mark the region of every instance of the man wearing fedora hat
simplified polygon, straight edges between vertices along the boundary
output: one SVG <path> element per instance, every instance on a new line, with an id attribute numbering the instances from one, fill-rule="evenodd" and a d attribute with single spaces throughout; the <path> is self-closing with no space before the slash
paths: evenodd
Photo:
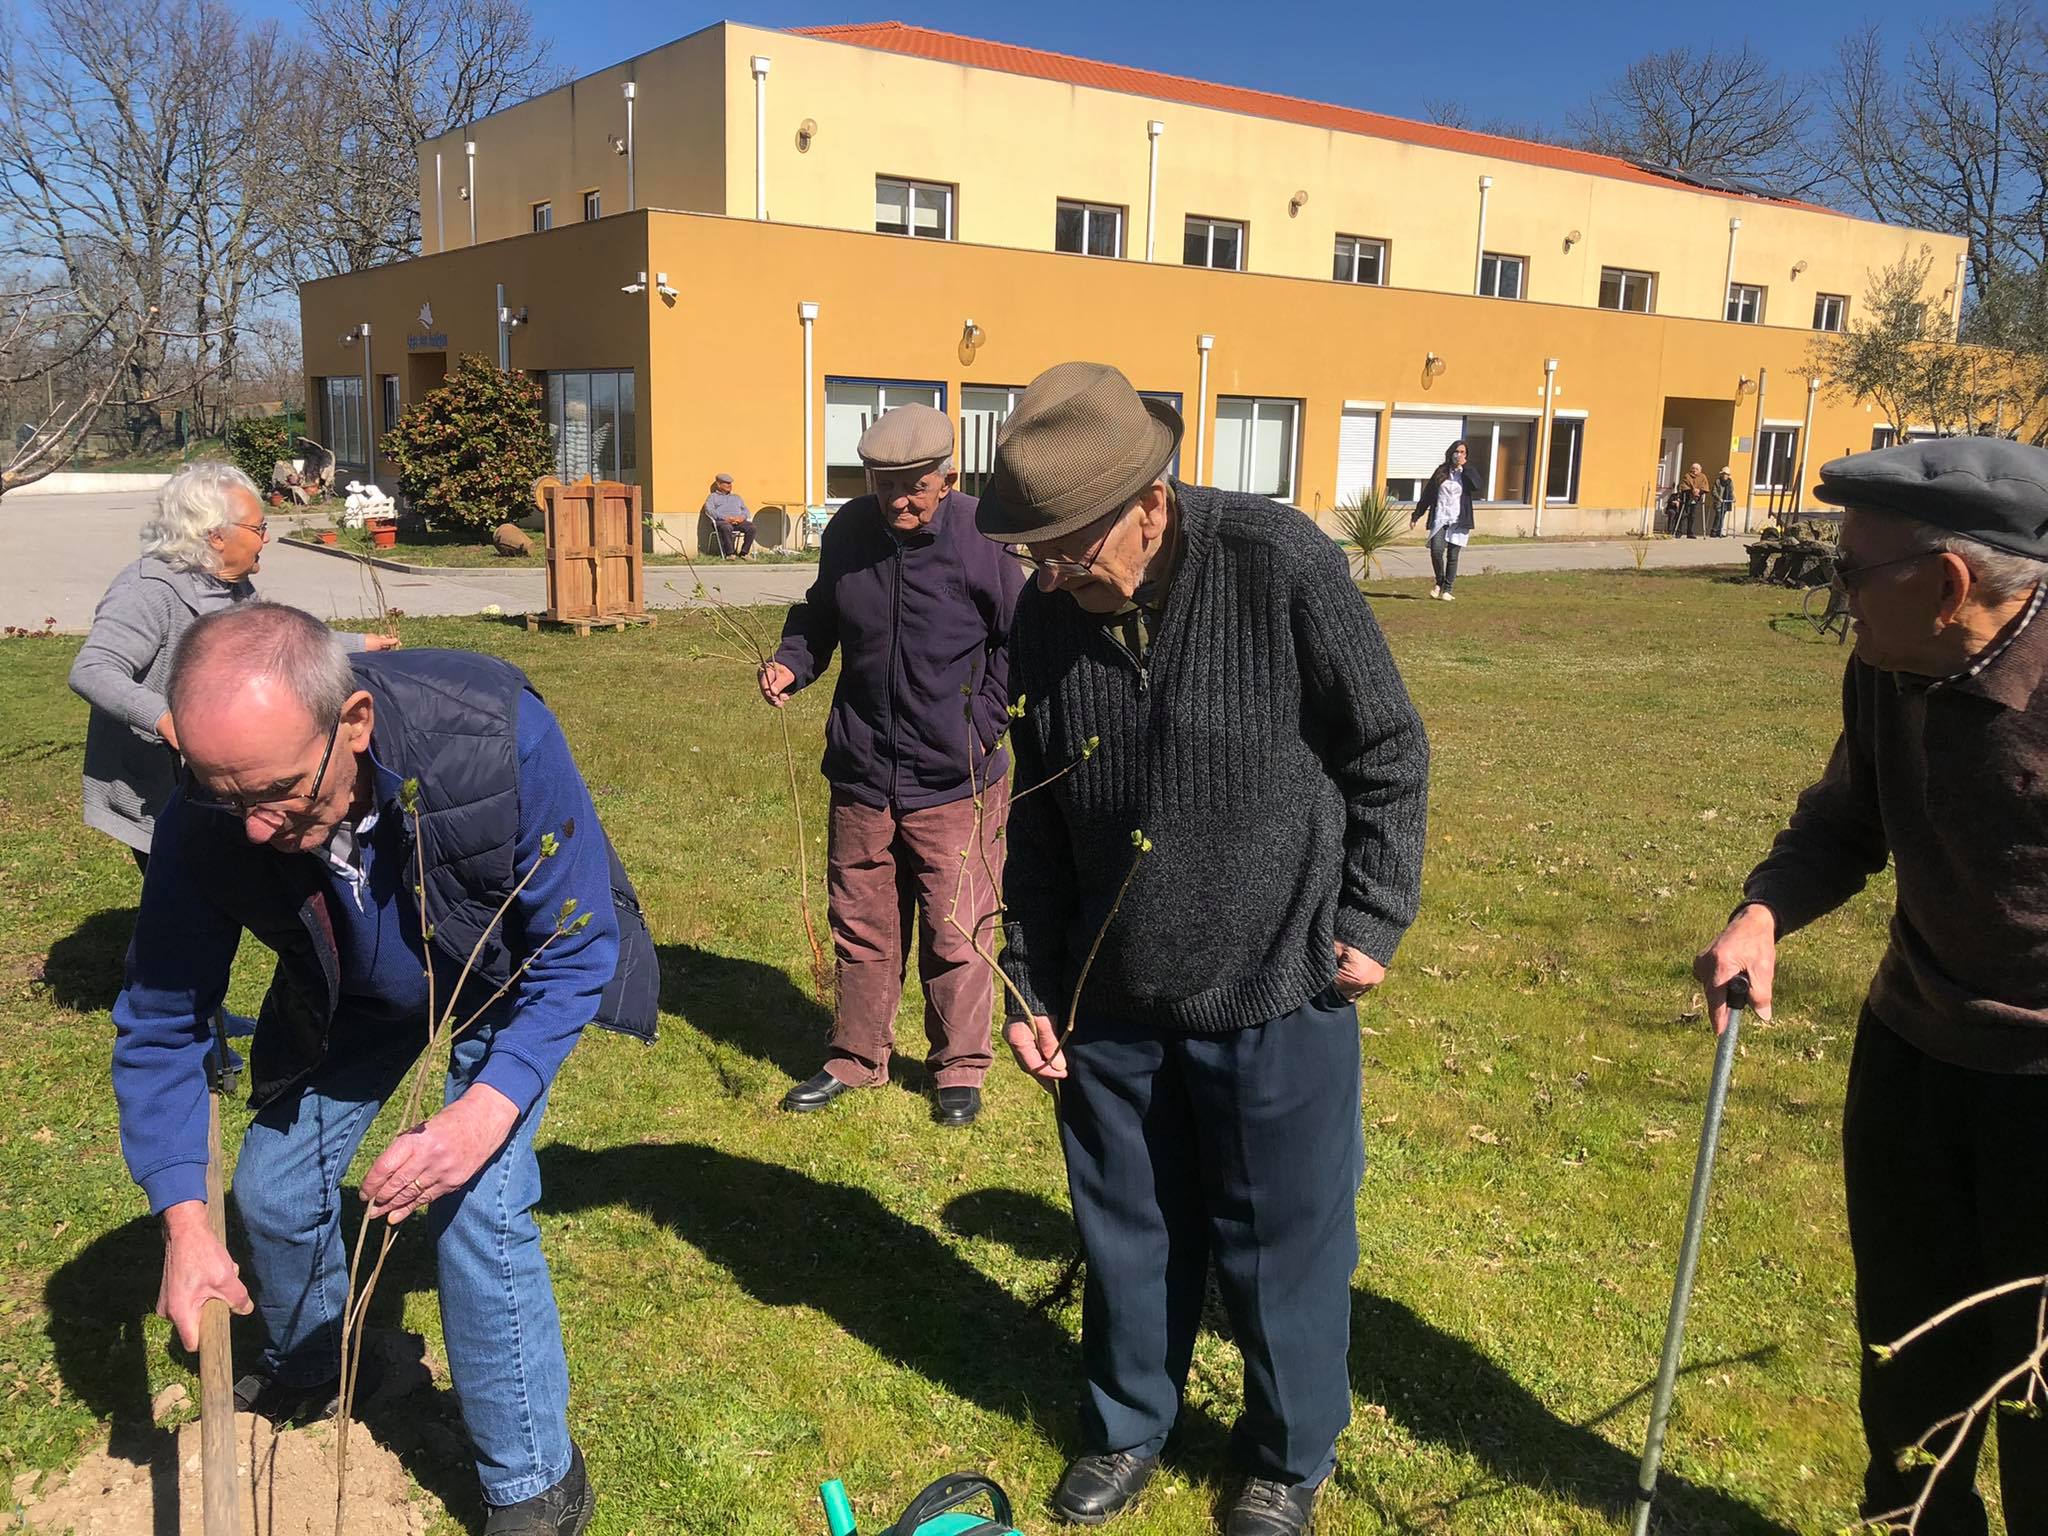
<path id="1" fill-rule="evenodd" d="M 2048 451 L 1999 440 L 1965 436 L 1852 455 L 1822 466 L 1818 498 L 1845 507 L 1838 566 L 1857 640 L 1843 683 L 1843 728 L 1820 780 L 1805 791 L 1767 858 L 1750 874 L 1735 916 L 1695 964 L 1717 1031 L 1727 1025 L 1726 985 L 1746 971 L 1758 1016 L 1769 1017 L 1778 941 L 1850 899 L 1890 861 L 1896 873 L 1889 941 L 1864 1001 L 1848 1072 L 1842 1136 L 1868 1459 L 1862 1510 L 1867 1520 L 1934 1536 L 1987 1531 L 1974 1476 L 1984 1423 L 1975 1424 L 1930 1492 L 1926 1460 L 1909 1453 L 2037 1349 L 2041 1285 L 2034 1284 L 1962 1313 L 1885 1361 L 1875 1351 L 1968 1297 L 2048 1271 L 2048 767 Z M 2009 1531 L 2048 1532 L 2048 1420 L 1996 1410 L 2004 1516 Z M 2038 1402 L 2024 1378 L 1996 1396 Z"/>
<path id="2" fill-rule="evenodd" d="M 1180 417 L 1105 365 L 1068 362 L 1039 375 L 1004 426 L 977 524 L 1037 567 L 1011 632 L 1016 797 L 1007 832 L 1004 969 L 1020 993 L 1005 1034 L 1022 1067 L 1057 1093 L 1071 1197 L 1086 1261 L 1084 1448 L 1052 1495 L 1054 1513 L 1071 1523 L 1100 1524 L 1139 1496 L 1177 1416 L 1212 1260 L 1245 1360 L 1245 1407 L 1232 1439 L 1245 1479 L 1224 1516 L 1227 1536 L 1294 1536 L 1304 1530 L 1351 1408 L 1346 1356 L 1362 1152 L 1357 998 L 1379 982 L 1418 906 L 1429 756 L 1422 728 L 1344 554 L 1297 510 L 1257 497 L 1180 484 L 1166 473 L 1181 436 Z M 1088 969 L 1072 1036 L 1061 1034 L 1084 964 Z"/>
<path id="3" fill-rule="evenodd" d="M 851 1089 L 886 1082 L 915 912 L 935 1121 L 963 1127 L 975 1119 L 991 1054 L 993 979 L 976 951 L 993 926 L 1009 763 L 1001 742 L 1009 722 L 1005 645 L 1023 575 L 1016 564 L 975 534 L 975 499 L 954 490 L 952 422 L 930 406 L 907 403 L 878 417 L 857 444 L 872 491 L 840 508 L 821 539 L 819 574 L 803 602 L 791 609 L 776 656 L 760 671 L 762 697 L 776 708 L 823 673 L 837 649 L 842 663 L 827 724 L 823 771 L 832 787 L 828 829 L 828 910 L 837 963 L 837 1011 L 823 1069 L 787 1093 L 781 1107 L 799 1113 L 822 1110 Z"/>

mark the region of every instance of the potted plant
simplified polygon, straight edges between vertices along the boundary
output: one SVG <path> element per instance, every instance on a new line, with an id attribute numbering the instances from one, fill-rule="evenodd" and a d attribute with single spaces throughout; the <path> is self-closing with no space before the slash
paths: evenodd
<path id="1" fill-rule="evenodd" d="M 380 549 L 389 549 L 394 547 L 397 539 L 397 520 L 393 517 L 366 519 L 365 526 L 370 536 L 372 547 Z"/>
<path id="2" fill-rule="evenodd" d="M 330 526 L 312 528 L 305 531 L 311 534 L 318 544 L 325 546 L 334 546 L 338 543 L 339 530 Z"/>

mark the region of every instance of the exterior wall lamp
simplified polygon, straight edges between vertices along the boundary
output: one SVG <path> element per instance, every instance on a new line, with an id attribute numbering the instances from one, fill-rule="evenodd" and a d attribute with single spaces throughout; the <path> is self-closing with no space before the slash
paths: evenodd
<path id="1" fill-rule="evenodd" d="M 1298 190 L 1290 197 L 1288 205 L 1290 217 L 1296 217 L 1309 198 L 1306 190 Z"/>

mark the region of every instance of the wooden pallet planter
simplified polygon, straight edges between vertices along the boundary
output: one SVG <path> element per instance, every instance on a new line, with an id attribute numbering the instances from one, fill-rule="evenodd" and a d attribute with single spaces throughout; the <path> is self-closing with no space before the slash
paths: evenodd
<path id="1" fill-rule="evenodd" d="M 587 636 L 593 629 L 621 632 L 629 628 L 655 629 L 658 625 L 657 617 L 649 614 L 633 615 L 614 614 L 570 619 L 555 618 L 545 613 L 525 613 L 523 617 L 524 625 L 530 632 L 543 629 L 572 631 L 581 636 Z"/>
<path id="2" fill-rule="evenodd" d="M 546 550 L 547 606 L 538 619 L 586 633 L 590 627 L 622 629 L 631 624 L 647 622 L 641 535 L 641 489 L 617 482 L 587 480 L 571 484 L 544 484 L 542 488 Z"/>

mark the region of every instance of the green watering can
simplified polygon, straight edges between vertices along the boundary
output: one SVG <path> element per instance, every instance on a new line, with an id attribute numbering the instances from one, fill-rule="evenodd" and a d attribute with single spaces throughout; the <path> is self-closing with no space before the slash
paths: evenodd
<path id="1" fill-rule="evenodd" d="M 991 1479 L 974 1473 L 955 1473 L 939 1479 L 922 1491 L 883 1536 L 1022 1536 L 1011 1526 L 1011 1505 L 1003 1489 Z M 834 1479 L 821 1485 L 820 1494 L 831 1536 L 857 1536 L 857 1526 L 843 1482 Z M 960 1506 L 986 1495 L 993 1517 L 961 1511 Z"/>

